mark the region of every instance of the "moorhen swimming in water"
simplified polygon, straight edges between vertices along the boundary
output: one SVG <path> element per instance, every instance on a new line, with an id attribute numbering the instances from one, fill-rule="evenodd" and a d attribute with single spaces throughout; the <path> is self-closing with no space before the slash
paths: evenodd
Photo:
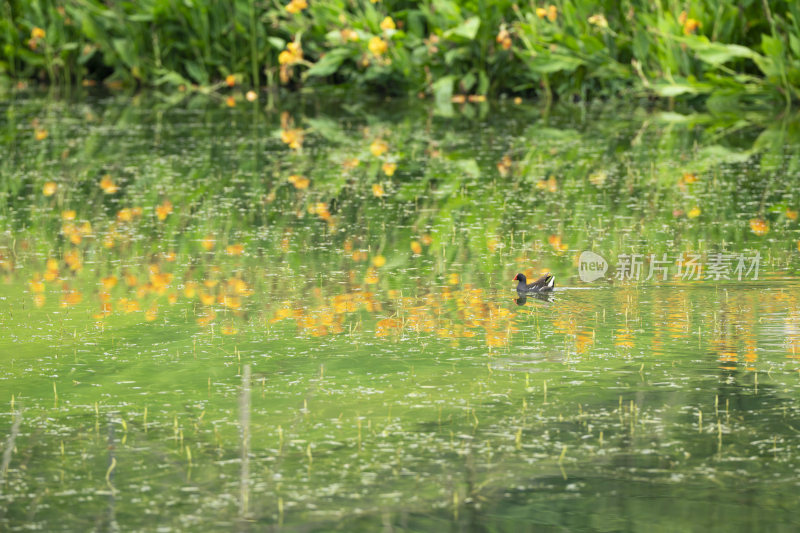
<path id="1" fill-rule="evenodd" d="M 516 289 L 518 293 L 523 294 L 552 292 L 554 287 L 554 277 L 550 273 L 546 274 L 537 280 L 529 284 L 528 285 L 526 277 L 524 274 L 518 273 L 512 281 L 519 281 Z"/>

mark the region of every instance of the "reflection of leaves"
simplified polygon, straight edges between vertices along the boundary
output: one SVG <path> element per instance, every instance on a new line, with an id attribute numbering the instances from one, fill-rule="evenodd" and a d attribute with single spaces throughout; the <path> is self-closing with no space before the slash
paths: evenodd
<path id="1" fill-rule="evenodd" d="M 314 131 L 329 141 L 338 144 L 345 138 L 338 123 L 331 119 L 326 117 L 319 117 L 315 118 L 307 118 L 305 120 Z"/>

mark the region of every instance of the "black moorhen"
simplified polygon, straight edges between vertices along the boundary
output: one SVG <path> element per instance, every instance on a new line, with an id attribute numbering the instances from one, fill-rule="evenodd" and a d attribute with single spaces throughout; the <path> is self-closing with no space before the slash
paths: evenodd
<path id="1" fill-rule="evenodd" d="M 526 277 L 524 274 L 518 273 L 512 281 L 518 281 L 518 284 L 516 288 L 517 292 L 522 294 L 531 293 L 541 293 L 553 291 L 554 285 L 554 277 L 550 273 L 546 274 L 537 280 L 529 284 L 528 285 Z"/>

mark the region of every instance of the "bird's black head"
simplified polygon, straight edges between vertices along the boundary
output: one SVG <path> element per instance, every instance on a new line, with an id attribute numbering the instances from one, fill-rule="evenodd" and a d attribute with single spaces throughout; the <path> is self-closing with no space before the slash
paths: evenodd
<path id="1" fill-rule="evenodd" d="M 521 281 L 522 283 L 526 283 L 526 277 L 524 274 L 520 273 L 518 273 L 512 281 Z"/>

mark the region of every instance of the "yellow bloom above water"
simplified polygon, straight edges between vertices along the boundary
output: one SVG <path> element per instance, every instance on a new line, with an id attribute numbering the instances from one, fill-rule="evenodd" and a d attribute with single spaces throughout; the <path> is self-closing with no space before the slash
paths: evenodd
<path id="1" fill-rule="evenodd" d="M 702 27 L 701 22 L 697 20 L 692 18 L 688 18 L 683 26 L 683 34 L 687 35 L 695 33 L 698 28 Z"/>
<path id="2" fill-rule="evenodd" d="M 370 146 L 370 151 L 375 157 L 379 157 L 386 152 L 389 148 L 388 144 L 382 139 L 376 139 Z"/>
<path id="3" fill-rule="evenodd" d="M 342 41 L 347 42 L 352 41 L 354 42 L 359 40 L 359 36 L 357 32 L 349 28 L 345 28 L 340 31 L 340 34 Z"/>
<path id="4" fill-rule="evenodd" d="M 499 43 L 504 50 L 509 50 L 512 45 L 512 41 L 509 33 L 503 24 L 498 33 L 496 37 L 496 42 Z"/>
<path id="5" fill-rule="evenodd" d="M 392 18 L 388 16 L 384 18 L 380 24 L 380 28 L 385 31 L 394 30 L 396 29 L 396 25 Z"/>
<path id="6" fill-rule="evenodd" d="M 279 63 L 282 65 L 289 65 L 303 60 L 303 53 L 302 48 L 299 42 L 288 42 L 286 45 L 286 49 L 279 54 Z"/>
<path id="7" fill-rule="evenodd" d="M 41 141 L 47 138 L 48 134 L 47 130 L 43 129 L 36 129 L 34 133 L 34 136 L 37 141 Z"/>
<path id="8" fill-rule="evenodd" d="M 118 187 L 112 180 L 110 175 L 106 174 L 102 178 L 100 182 L 100 186 L 105 194 L 113 194 L 118 191 Z"/>
<path id="9" fill-rule="evenodd" d="M 696 206 L 695 206 L 687 213 L 687 217 L 691 219 L 697 218 L 701 213 L 700 207 Z"/>
<path id="10" fill-rule="evenodd" d="M 588 18 L 589 24 L 602 28 L 608 28 L 608 22 L 606 18 L 603 14 L 594 14 Z"/>
<path id="11" fill-rule="evenodd" d="M 229 107 L 235 107 L 236 103 L 236 101 L 234 97 L 232 96 L 228 96 L 226 99 L 226 105 Z"/>
<path id="12" fill-rule="evenodd" d="M 769 224 L 766 220 L 758 218 L 750 219 L 750 227 L 752 231 L 755 235 L 760 236 L 766 235 L 769 231 Z"/>
<path id="13" fill-rule="evenodd" d="M 61 215 L 63 220 L 70 221 L 75 219 L 76 217 L 76 211 L 74 210 L 65 210 L 64 212 L 63 210 Z"/>
<path id="14" fill-rule="evenodd" d="M 410 246 L 412 251 L 415 255 L 420 255 L 422 252 L 422 247 L 420 243 L 416 240 L 411 242 Z"/>
<path id="15" fill-rule="evenodd" d="M 308 7 L 307 0 L 291 0 L 290 3 L 285 6 L 285 8 L 288 12 L 292 14 L 296 14 Z"/>
<path id="16" fill-rule="evenodd" d="M 46 34 L 45 30 L 43 29 L 38 27 L 34 27 L 31 32 L 31 38 L 34 39 L 41 39 L 45 38 Z"/>
<path id="17" fill-rule="evenodd" d="M 379 268 L 385 265 L 386 263 L 386 259 L 385 257 L 381 255 L 376 255 L 378 256 L 373 257 L 372 262 L 373 266 Z"/>
<path id="18" fill-rule="evenodd" d="M 226 76 L 225 82 L 228 87 L 234 87 L 236 83 L 236 78 L 233 74 L 229 74 L 231 75 Z"/>
<path id="19" fill-rule="evenodd" d="M 373 55 L 379 56 L 385 53 L 388 49 L 388 45 L 384 40 L 376 36 L 371 38 L 368 44 L 368 48 Z"/>
<path id="20" fill-rule="evenodd" d="M 372 185 L 372 191 L 374 196 L 376 197 L 380 197 L 384 196 L 385 192 L 381 184 L 376 183 Z"/>
<path id="21" fill-rule="evenodd" d="M 557 19 L 558 13 L 557 7 L 556 6 L 552 4 L 548 6 L 547 11 L 547 17 L 549 21 L 553 22 Z"/>
<path id="22" fill-rule="evenodd" d="M 173 209 L 173 206 L 169 200 L 165 200 L 162 204 L 156 207 L 157 218 L 162 221 L 166 219 L 168 215 L 172 213 Z"/>
<path id="23" fill-rule="evenodd" d="M 52 196 L 57 190 L 57 184 L 51 181 L 44 184 L 43 189 L 43 194 L 46 196 Z"/>
<path id="24" fill-rule="evenodd" d="M 397 168 L 397 164 L 393 162 L 386 162 L 382 165 L 382 169 L 385 175 L 390 177 L 393 176 Z"/>
<path id="25" fill-rule="evenodd" d="M 787 218 L 790 220 L 794 221 L 798 219 L 798 211 L 790 209 L 787 208 L 786 212 L 785 213 Z"/>

